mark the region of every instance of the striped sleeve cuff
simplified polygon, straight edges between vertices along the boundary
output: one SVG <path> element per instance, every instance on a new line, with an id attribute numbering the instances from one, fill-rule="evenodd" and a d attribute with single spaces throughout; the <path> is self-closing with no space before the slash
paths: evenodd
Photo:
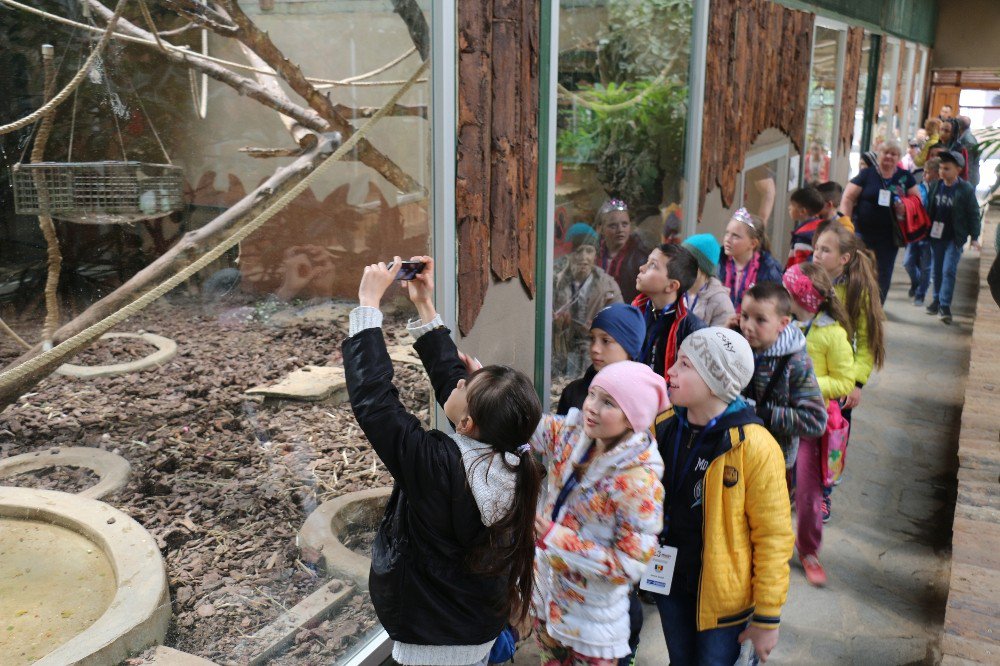
<path id="1" fill-rule="evenodd" d="M 352 337 L 364 330 L 371 328 L 381 328 L 383 320 L 383 313 L 377 308 L 366 306 L 360 306 L 355 308 L 350 312 L 349 321 L 349 337 Z"/>
<path id="2" fill-rule="evenodd" d="M 406 328 L 415 341 L 425 334 L 436 328 L 445 326 L 439 314 L 438 314 L 429 322 L 423 324 L 420 318 L 415 318 L 408 321 Z"/>

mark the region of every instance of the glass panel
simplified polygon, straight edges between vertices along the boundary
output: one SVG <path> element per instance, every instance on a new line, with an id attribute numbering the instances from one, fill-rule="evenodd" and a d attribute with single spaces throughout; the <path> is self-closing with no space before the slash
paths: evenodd
<path id="1" fill-rule="evenodd" d="M 353 492 L 391 486 L 390 476 L 359 429 L 343 388 L 341 350 L 364 264 L 430 252 L 431 96 L 428 67 L 393 110 L 366 133 L 372 148 L 350 152 L 311 181 L 306 191 L 241 242 L 170 293 L 112 330 L 130 335 L 98 341 L 71 360 L 80 367 L 133 362 L 175 342 L 177 351 L 144 370 L 85 379 L 55 374 L 35 385 L 0 417 L 0 458 L 72 445 L 123 457 L 133 469 L 125 486 L 102 499 L 138 520 L 164 558 L 171 619 L 166 645 L 221 663 L 245 663 L 266 653 L 275 664 L 341 663 L 380 630 L 365 585 L 367 552 L 386 497 L 352 503 L 309 536 L 302 529 L 308 517 Z M 30 162 L 35 127 L 0 136 L 0 317 L 31 346 L 41 341 L 47 310 L 65 330 L 81 330 L 174 274 L 242 225 L 212 235 L 227 219 L 250 220 L 275 196 L 255 189 L 269 178 L 279 192 L 308 174 L 310 133 L 259 100 L 264 99 L 306 125 L 320 125 L 319 117 L 283 79 L 247 70 L 248 57 L 236 39 L 205 33 L 168 8 L 182 3 L 149 3 L 163 41 L 220 59 L 240 90 L 173 63 L 152 43 L 112 41 L 76 94 L 58 108 L 44 154 L 51 169 L 10 186 L 16 164 Z M 248 16 L 313 83 L 352 127 L 359 128 L 422 66 L 413 39 L 431 40 L 423 16 L 400 17 L 392 0 L 310 2 L 264 0 L 239 3 Z M 78 2 L 47 3 L 44 7 L 83 24 L 77 28 L 4 7 L 5 37 L 0 54 L 1 124 L 20 118 L 43 103 L 41 45 L 54 44 L 59 89 L 78 71 L 95 43 L 89 24 L 102 31 L 105 17 L 84 18 Z M 13 201 L 39 184 L 63 253 L 56 298 L 46 307 L 47 245 L 36 213 Z M 406 409 L 429 424 L 430 386 L 421 370 L 400 353 L 394 380 Z M 84 468 L 66 467 L 15 477 L 19 485 L 77 491 L 95 480 Z M 412 350 L 404 326 L 414 312 L 398 285 L 384 299 L 387 343 Z M 64 588 L 63 618 L 77 617 L 87 593 Z M 7 366 L 25 351 L 8 335 L 0 335 L 0 363 Z M 126 17 L 136 26 L 147 26 L 137 3 L 127 3 Z M 283 622 L 303 612 L 291 631 Z"/>
<path id="2" fill-rule="evenodd" d="M 922 118 L 920 117 L 922 104 L 927 58 L 928 51 L 921 46 L 916 54 L 915 63 L 914 84 L 912 89 L 909 121 L 909 136 L 921 138 L 917 135 L 922 127 Z"/>
<path id="3" fill-rule="evenodd" d="M 877 149 L 884 141 L 893 136 L 893 126 L 894 120 L 893 115 L 900 50 L 899 43 L 890 41 L 886 46 L 877 110 L 877 115 L 873 137 L 873 149 Z"/>
<path id="4" fill-rule="evenodd" d="M 870 33 L 866 32 L 863 38 L 861 62 L 859 78 L 853 137 L 850 157 L 851 175 L 858 174 L 861 154 L 869 148 L 861 146 L 864 131 L 865 105 L 868 84 L 872 41 Z"/>
<path id="5" fill-rule="evenodd" d="M 560 1 L 558 130 L 556 175 L 555 286 L 553 302 L 553 395 L 557 397 L 567 382 L 580 376 L 590 364 L 588 347 L 590 320 L 606 301 L 634 298 L 636 272 L 651 248 L 680 233 L 684 144 L 688 91 L 688 66 L 692 14 L 691 3 L 615 0 L 596 2 Z M 598 214 L 603 202 L 619 199 L 604 215 Z"/>
<path id="6" fill-rule="evenodd" d="M 835 117 L 837 96 L 837 83 L 841 75 L 837 68 L 839 41 L 844 33 L 840 31 L 823 27 L 815 27 L 808 116 L 807 141 L 808 148 L 803 165 L 803 182 L 807 184 L 818 184 L 829 180 L 833 145 L 835 124 L 839 119 Z"/>
<path id="7" fill-rule="evenodd" d="M 781 238 L 776 221 L 779 213 L 778 206 L 782 206 L 786 196 L 787 189 L 778 184 L 779 174 L 779 160 L 775 159 L 745 171 L 741 205 L 765 221 L 766 228 L 771 232 L 772 242 Z"/>

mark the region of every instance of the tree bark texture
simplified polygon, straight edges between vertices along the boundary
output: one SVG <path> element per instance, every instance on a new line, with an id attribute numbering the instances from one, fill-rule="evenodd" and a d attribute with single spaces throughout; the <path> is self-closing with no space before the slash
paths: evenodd
<path id="1" fill-rule="evenodd" d="M 849 152 L 852 146 L 859 89 L 859 78 L 862 65 L 864 29 L 860 27 L 853 27 L 848 30 L 843 80 L 841 107 L 839 122 L 839 153 L 844 154 Z"/>
<path id="2" fill-rule="evenodd" d="M 810 75 L 810 49 L 815 15 L 786 8 L 766 0 L 712 0 L 712 13 L 709 26 L 701 173 L 701 190 L 699 210 L 703 209 L 707 194 L 716 187 L 720 187 L 723 206 L 729 207 L 734 199 L 738 177 L 748 151 L 760 133 L 769 128 L 777 128 L 790 137 L 796 150 L 803 152 L 802 139 L 804 135 Z"/>
<path id="3" fill-rule="evenodd" d="M 538 35 L 540 15 L 537 4 L 528 0 L 493 0 L 489 2 L 461 1 L 458 10 L 458 119 L 456 193 L 456 218 L 458 227 L 459 327 L 464 336 L 470 332 L 482 307 L 492 274 L 498 281 L 519 277 L 529 296 L 534 297 L 537 185 L 539 77 Z"/>

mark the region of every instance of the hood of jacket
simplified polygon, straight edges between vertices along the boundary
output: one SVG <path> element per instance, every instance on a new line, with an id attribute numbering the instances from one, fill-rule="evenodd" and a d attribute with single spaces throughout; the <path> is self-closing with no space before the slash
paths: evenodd
<path id="1" fill-rule="evenodd" d="M 709 300 L 722 296 L 728 299 L 730 298 L 729 291 L 721 282 L 717 277 L 713 276 L 706 282 L 700 294 L 707 300 Z"/>
<path id="2" fill-rule="evenodd" d="M 741 397 L 737 397 L 717 419 L 715 423 L 707 432 L 717 432 L 726 430 L 733 427 L 742 426 L 752 423 L 763 425 L 763 421 L 759 418 L 753 408 L 748 405 Z M 687 425 L 687 408 L 678 406 L 673 408 L 680 422 Z"/>
<path id="3" fill-rule="evenodd" d="M 779 357 L 798 352 L 806 348 L 806 339 L 801 329 L 796 325 L 790 324 L 780 333 L 775 343 L 760 355 L 764 357 Z"/>
<path id="4" fill-rule="evenodd" d="M 655 441 L 647 430 L 630 435 L 628 439 L 621 441 L 610 450 L 597 457 L 589 466 L 581 482 L 581 487 L 589 487 L 604 478 L 635 467 L 647 467 L 661 477 L 664 471 L 664 465 Z M 581 410 L 570 409 L 566 423 L 579 426 L 579 436 L 584 440 L 582 446 L 576 446 L 572 456 L 582 458 L 589 449 L 593 440 L 583 432 L 583 416 Z"/>
<path id="5" fill-rule="evenodd" d="M 520 461 L 519 457 L 511 453 L 498 453 L 491 446 L 460 434 L 455 433 L 450 436 L 459 449 L 469 485 L 481 515 L 483 523 L 488 527 L 502 520 L 507 514 L 513 503 L 516 481 L 516 468 Z"/>

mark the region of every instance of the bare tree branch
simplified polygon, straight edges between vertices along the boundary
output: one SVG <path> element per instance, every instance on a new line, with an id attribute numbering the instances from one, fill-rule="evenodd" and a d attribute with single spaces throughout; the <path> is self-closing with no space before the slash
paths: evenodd
<path id="1" fill-rule="evenodd" d="M 430 56 L 430 48 L 429 27 L 425 17 L 415 0 L 392 0 L 394 11 L 399 15 L 406 25 L 411 38 L 423 60 L 427 60 Z"/>
<path id="2" fill-rule="evenodd" d="M 307 149 L 316 145 L 317 137 L 315 133 L 282 113 L 280 119 L 301 149 Z M 282 99 L 291 104 L 291 100 L 287 96 L 275 77 L 255 72 L 255 78 L 260 85 L 270 92 L 275 98 Z M 240 42 L 241 49 L 251 65 L 258 69 L 270 69 L 265 62 L 261 59 L 248 47 Z"/>
<path id="3" fill-rule="evenodd" d="M 334 107 L 340 114 L 347 118 L 369 118 L 379 111 L 379 107 L 366 106 L 362 107 L 351 107 L 337 103 Z M 407 116 L 420 117 L 426 119 L 428 116 L 428 109 L 426 105 L 411 106 L 397 105 L 386 114 L 389 116 L 403 117 Z"/>
<path id="4" fill-rule="evenodd" d="M 171 9 L 184 17 L 205 28 L 227 37 L 234 37 L 238 29 L 227 17 L 217 12 L 213 9 L 194 0 L 162 0 L 162 6 Z"/>

